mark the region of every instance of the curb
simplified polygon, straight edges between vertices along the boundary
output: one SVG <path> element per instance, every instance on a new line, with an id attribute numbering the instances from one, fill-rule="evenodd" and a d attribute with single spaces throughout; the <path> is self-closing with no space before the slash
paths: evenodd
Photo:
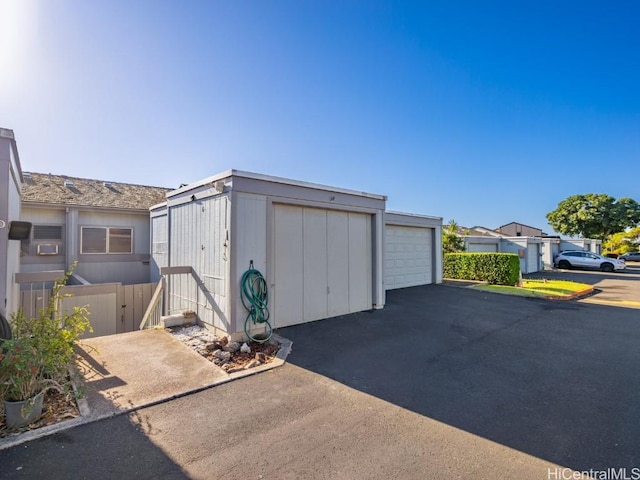
<path id="1" fill-rule="evenodd" d="M 593 286 L 589 288 L 569 295 L 558 296 L 553 295 L 541 297 L 548 300 L 558 300 L 565 301 L 578 299 L 589 295 L 594 292 L 595 288 Z"/>
<path id="2" fill-rule="evenodd" d="M 273 361 L 257 367 L 232 373 L 226 377 L 207 385 L 175 394 L 156 400 L 128 408 L 115 411 L 100 415 L 93 416 L 85 397 L 77 400 L 80 416 L 75 418 L 37 429 L 20 433 L 0 439 L 0 451 L 80 426 L 127 414 L 197 393 L 246 377 L 284 366 L 287 356 L 291 353 L 293 342 L 274 333 L 272 337 L 280 343 L 280 348 Z"/>

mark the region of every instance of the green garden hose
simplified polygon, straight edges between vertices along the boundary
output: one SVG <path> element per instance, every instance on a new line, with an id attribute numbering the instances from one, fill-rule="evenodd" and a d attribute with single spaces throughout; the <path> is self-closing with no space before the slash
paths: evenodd
<path id="1" fill-rule="evenodd" d="M 269 322 L 268 297 L 267 284 L 261 273 L 253 267 L 253 261 L 251 261 L 249 270 L 244 273 L 241 280 L 241 300 L 244 307 L 248 312 L 247 316 L 244 323 L 244 331 L 249 340 L 261 343 L 267 342 L 272 337 L 272 327 Z M 249 332 L 248 324 L 251 319 L 254 325 L 266 323 L 267 333 L 265 338 L 254 338 Z"/>

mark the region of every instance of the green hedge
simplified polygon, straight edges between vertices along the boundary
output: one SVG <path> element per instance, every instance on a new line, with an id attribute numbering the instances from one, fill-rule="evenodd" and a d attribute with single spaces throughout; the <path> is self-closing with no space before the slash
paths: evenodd
<path id="1" fill-rule="evenodd" d="M 486 281 L 490 284 L 505 285 L 513 286 L 517 284 L 520 274 L 520 263 L 517 255 L 510 253 L 450 253 L 444 255 L 443 270 L 443 274 L 445 278 L 469 280 L 475 280 Z"/>

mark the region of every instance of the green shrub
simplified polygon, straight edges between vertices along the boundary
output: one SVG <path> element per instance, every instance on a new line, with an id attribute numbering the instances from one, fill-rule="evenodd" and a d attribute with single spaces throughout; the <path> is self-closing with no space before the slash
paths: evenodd
<path id="1" fill-rule="evenodd" d="M 444 255 L 443 268 L 443 274 L 445 278 L 486 281 L 490 284 L 515 286 L 518 282 L 520 275 L 520 263 L 517 255 L 510 253 L 452 253 Z"/>
<path id="2" fill-rule="evenodd" d="M 71 273 L 70 271 L 66 276 L 56 281 L 48 304 L 35 315 L 27 316 L 22 309 L 14 314 L 11 319 L 12 339 L 3 341 L 0 345 L 0 398 L 7 400 L 26 400 L 50 388 L 54 388 L 65 394 L 72 394 L 73 386 L 70 371 L 75 359 L 75 344 L 85 331 L 92 331 L 88 318 L 89 313 L 86 307 L 75 307 L 73 312 L 58 312 L 58 306 L 63 296 L 61 291 Z"/>

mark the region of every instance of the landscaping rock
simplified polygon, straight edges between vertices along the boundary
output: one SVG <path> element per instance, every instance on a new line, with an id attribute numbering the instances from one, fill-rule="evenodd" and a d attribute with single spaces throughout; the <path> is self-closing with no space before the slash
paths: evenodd
<path id="1" fill-rule="evenodd" d="M 240 351 L 243 353 L 251 353 L 251 348 L 247 345 L 246 341 L 245 344 L 244 342 L 240 348 Z"/>
<path id="2" fill-rule="evenodd" d="M 260 363 L 266 363 L 268 358 L 264 353 L 260 352 L 256 353 L 254 358 Z"/>
<path id="3" fill-rule="evenodd" d="M 228 362 L 231 358 L 231 352 L 224 351 L 220 350 L 215 350 L 214 353 L 214 357 L 225 362 Z"/>
<path id="4" fill-rule="evenodd" d="M 226 352 L 234 353 L 240 350 L 241 346 L 238 342 L 231 342 L 224 346 L 223 347 L 222 349 Z"/>
<path id="5" fill-rule="evenodd" d="M 259 365 L 260 365 L 260 361 L 255 359 L 253 360 L 244 366 L 244 369 L 248 369 L 253 368 Z"/>
<path id="6" fill-rule="evenodd" d="M 213 351 L 221 349 L 221 346 L 216 342 L 208 344 L 205 347 L 207 351 Z"/>

